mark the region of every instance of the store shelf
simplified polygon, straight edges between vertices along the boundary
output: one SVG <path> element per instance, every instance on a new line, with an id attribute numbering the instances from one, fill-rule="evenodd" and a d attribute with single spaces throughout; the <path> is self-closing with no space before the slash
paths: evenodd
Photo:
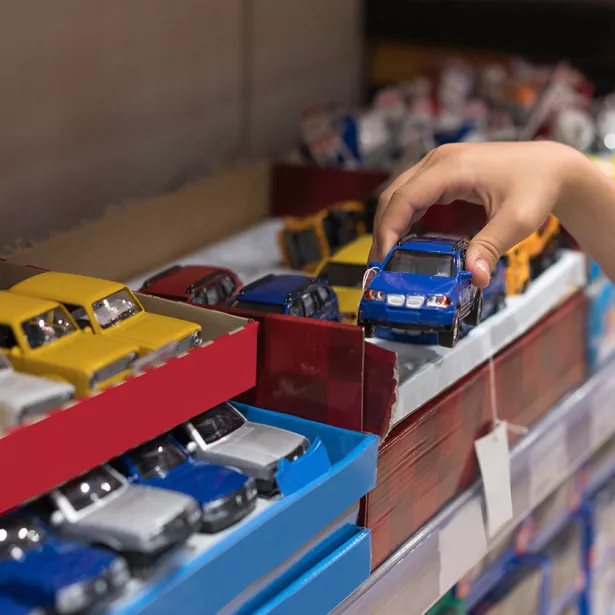
<path id="1" fill-rule="evenodd" d="M 366 615 L 385 612 L 389 615 L 422 615 L 455 584 L 459 581 L 505 536 L 615 432 L 615 414 L 610 403 L 615 393 L 615 362 L 610 362 L 584 385 L 561 402 L 529 432 L 511 451 L 511 472 L 514 518 L 491 541 L 487 537 L 482 486 L 479 482 L 447 506 L 375 571 L 367 582 L 335 611 L 336 615 Z"/>

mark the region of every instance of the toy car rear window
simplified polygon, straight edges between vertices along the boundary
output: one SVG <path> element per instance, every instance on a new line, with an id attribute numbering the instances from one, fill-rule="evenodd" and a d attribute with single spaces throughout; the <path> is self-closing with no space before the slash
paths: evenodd
<path id="1" fill-rule="evenodd" d="M 366 270 L 366 266 L 358 264 L 336 263 L 331 262 L 327 264 L 319 275 L 319 277 L 328 281 L 330 285 L 334 286 L 356 288 L 362 288 L 364 275 Z"/>
<path id="2" fill-rule="evenodd" d="M 444 254 L 431 253 L 398 249 L 393 254 L 384 269 L 389 272 L 441 277 L 453 277 L 455 273 L 455 262 L 453 256 Z"/>
<path id="3" fill-rule="evenodd" d="M 265 303 L 248 301 L 244 300 L 239 300 L 231 306 L 240 309 L 278 314 L 283 314 L 285 307 L 282 305 Z"/>
<path id="4" fill-rule="evenodd" d="M 142 479 L 147 480 L 157 477 L 163 477 L 176 467 L 184 463 L 186 457 L 180 448 L 167 436 L 163 436 L 142 445 L 137 449 L 132 451 L 128 454 L 141 475 Z"/>
<path id="5" fill-rule="evenodd" d="M 0 523 L 0 561 L 7 559 L 21 560 L 24 554 L 31 549 L 41 545 L 45 537 L 41 530 L 34 525 L 30 520 L 16 518 L 9 521 Z"/>
<path id="6" fill-rule="evenodd" d="M 192 424 L 202 437 L 206 444 L 210 444 L 228 435 L 243 425 L 245 420 L 240 414 L 227 404 L 221 404 L 192 419 Z"/>
<path id="7" fill-rule="evenodd" d="M 62 493 L 68 500 L 75 511 L 79 511 L 106 497 L 114 491 L 122 487 L 122 483 L 113 475 L 103 468 L 99 467 L 91 471 L 85 475 L 67 483 L 59 488 Z"/>

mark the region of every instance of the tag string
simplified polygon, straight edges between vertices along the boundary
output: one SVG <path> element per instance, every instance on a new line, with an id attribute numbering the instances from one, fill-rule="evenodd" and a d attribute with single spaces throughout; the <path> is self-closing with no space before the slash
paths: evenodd
<path id="1" fill-rule="evenodd" d="M 490 397 L 492 413 L 492 420 L 494 429 L 502 423 L 498 416 L 498 412 L 497 397 L 495 365 L 493 356 L 490 356 L 488 360 L 489 372 L 489 379 Z M 526 427 L 509 423 L 506 423 L 508 431 L 511 433 L 519 435 L 523 435 L 527 434 L 529 430 Z"/>
<path id="2" fill-rule="evenodd" d="M 366 270 L 363 277 L 362 286 L 362 293 L 365 292 L 367 285 L 369 282 L 369 277 L 372 273 L 377 274 L 380 268 L 376 267 L 371 267 Z"/>

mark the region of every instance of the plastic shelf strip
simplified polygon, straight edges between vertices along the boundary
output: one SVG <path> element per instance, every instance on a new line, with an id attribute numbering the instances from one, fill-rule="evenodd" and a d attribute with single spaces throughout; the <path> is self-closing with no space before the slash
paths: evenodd
<path id="1" fill-rule="evenodd" d="M 615 362 L 609 362 L 580 388 L 556 405 L 511 451 L 511 470 L 514 517 L 490 542 L 487 538 L 482 483 L 478 482 L 453 501 L 412 537 L 372 574 L 369 580 L 335 611 L 336 615 L 367 615 L 379 613 L 411 615 L 422 615 L 481 560 L 495 544 L 522 520 L 615 433 L 615 413 L 610 402 L 615 394 Z M 468 550 L 465 546 L 472 541 L 482 546 Z M 450 528 L 457 526 L 457 536 L 451 534 Z M 450 576 L 451 568 L 455 570 L 456 579 Z"/>

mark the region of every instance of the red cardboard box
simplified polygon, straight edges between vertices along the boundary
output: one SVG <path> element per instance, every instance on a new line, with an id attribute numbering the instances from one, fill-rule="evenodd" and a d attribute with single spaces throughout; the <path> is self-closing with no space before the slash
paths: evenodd
<path id="1" fill-rule="evenodd" d="M 490 428 L 492 417 L 489 366 L 483 365 L 409 417 L 395 428 L 380 447 L 377 486 L 367 497 L 365 507 L 365 523 L 372 531 L 372 566 L 376 567 L 423 525 L 450 499 L 465 489 L 477 476 L 477 465 L 473 447 L 474 441 Z M 518 425 L 529 426 L 546 412 L 564 395 L 583 381 L 587 374 L 585 327 L 587 301 L 584 295 L 576 294 L 557 310 L 548 316 L 515 343 L 508 347 L 495 357 L 496 396 L 499 418 Z"/>

